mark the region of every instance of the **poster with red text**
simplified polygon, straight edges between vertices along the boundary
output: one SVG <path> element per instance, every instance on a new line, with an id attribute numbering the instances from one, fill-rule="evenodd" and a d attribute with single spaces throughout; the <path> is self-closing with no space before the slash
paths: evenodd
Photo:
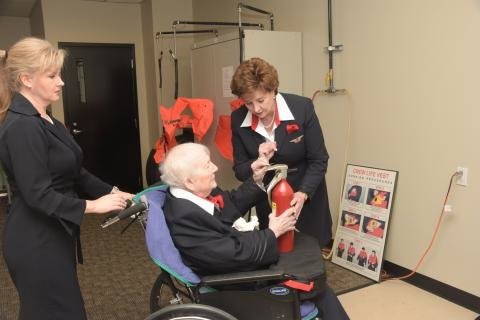
<path id="1" fill-rule="evenodd" d="M 379 282 L 385 244 L 398 172 L 394 171 L 348 164 L 346 170 L 337 228 L 333 245 L 332 262 L 363 275 Z"/>

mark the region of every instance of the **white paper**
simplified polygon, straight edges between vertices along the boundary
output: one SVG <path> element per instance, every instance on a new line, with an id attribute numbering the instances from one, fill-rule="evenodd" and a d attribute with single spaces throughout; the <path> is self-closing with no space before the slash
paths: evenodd
<path id="1" fill-rule="evenodd" d="M 233 97 L 235 96 L 231 93 L 230 84 L 234 73 L 234 69 L 233 66 L 227 66 L 222 68 L 222 85 L 223 97 L 228 98 Z"/>

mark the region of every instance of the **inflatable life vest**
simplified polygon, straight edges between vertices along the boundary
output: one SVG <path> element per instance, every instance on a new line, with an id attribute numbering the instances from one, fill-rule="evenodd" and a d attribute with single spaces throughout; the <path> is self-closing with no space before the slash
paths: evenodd
<path id="1" fill-rule="evenodd" d="M 159 107 L 160 114 L 163 125 L 163 134 L 157 141 L 155 145 L 155 153 L 154 158 L 156 163 L 159 164 L 164 159 L 167 152 L 177 144 L 175 133 L 177 129 L 192 128 L 194 135 L 198 141 L 201 141 L 213 122 L 213 104 L 212 100 L 204 99 L 179 97 L 171 108 L 167 108 L 161 105 Z M 191 114 L 181 114 L 188 108 Z"/>
<path id="2" fill-rule="evenodd" d="M 222 156 L 227 159 L 233 162 L 233 148 L 231 140 L 232 139 L 231 124 L 231 115 L 220 115 L 218 121 L 217 131 L 216 132 L 214 141 L 217 148 Z M 240 98 L 230 101 L 231 110 L 233 111 L 244 105 L 244 101 Z"/>

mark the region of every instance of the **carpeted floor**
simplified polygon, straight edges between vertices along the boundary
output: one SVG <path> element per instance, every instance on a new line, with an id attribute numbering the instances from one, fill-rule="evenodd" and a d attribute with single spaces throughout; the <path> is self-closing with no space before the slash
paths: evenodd
<path id="1" fill-rule="evenodd" d="M 149 296 L 151 287 L 159 273 L 159 268 L 152 263 L 146 250 L 143 231 L 138 223 L 133 224 L 122 236 L 119 231 L 125 226 L 125 222 L 117 223 L 106 229 L 101 229 L 99 225 L 104 220 L 103 216 L 90 215 L 85 218 L 82 228 L 82 243 L 85 263 L 78 266 L 78 274 L 89 320 L 129 320 L 144 319 L 149 313 Z M 329 284 L 337 294 L 343 293 L 372 284 L 374 282 L 369 279 L 326 261 L 327 278 Z M 13 320 L 18 318 L 18 295 L 6 269 L 1 250 L 0 253 L 0 320 Z M 5 208 L 4 200 L 0 202 L 0 247 L 5 221 Z"/>

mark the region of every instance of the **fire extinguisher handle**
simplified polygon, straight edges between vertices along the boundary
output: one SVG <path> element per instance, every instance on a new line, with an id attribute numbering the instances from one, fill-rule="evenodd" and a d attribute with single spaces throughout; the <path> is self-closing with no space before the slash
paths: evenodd
<path id="1" fill-rule="evenodd" d="M 276 171 L 274 176 L 268 185 L 266 189 L 267 189 L 268 201 L 271 206 L 272 204 L 271 194 L 273 189 L 282 179 L 286 179 L 287 177 L 288 166 L 284 164 L 275 164 L 267 168 L 267 171 L 272 171 L 272 170 Z"/>

